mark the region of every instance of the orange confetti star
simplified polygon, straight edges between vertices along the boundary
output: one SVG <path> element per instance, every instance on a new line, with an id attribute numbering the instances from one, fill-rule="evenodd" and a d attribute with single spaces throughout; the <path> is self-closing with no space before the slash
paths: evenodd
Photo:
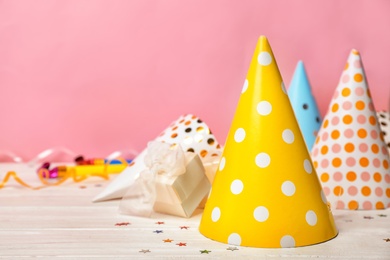
<path id="1" fill-rule="evenodd" d="M 164 241 L 163 239 L 164 243 L 170 243 L 175 240 L 169 239 L 164 239 Z"/>
<path id="2" fill-rule="evenodd" d="M 180 229 L 188 229 L 190 227 L 188 226 L 180 226 Z"/>

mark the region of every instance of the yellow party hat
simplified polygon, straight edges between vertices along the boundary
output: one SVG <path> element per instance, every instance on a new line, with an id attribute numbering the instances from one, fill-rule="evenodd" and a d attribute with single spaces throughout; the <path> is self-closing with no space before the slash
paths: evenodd
<path id="1" fill-rule="evenodd" d="M 346 65 L 332 99 L 323 123 L 313 147 L 312 156 L 316 170 L 321 181 L 326 196 L 332 206 L 338 209 L 366 210 L 390 208 L 390 159 L 377 117 L 373 101 L 371 97 L 361 57 L 358 51 L 352 50 L 349 55 Z"/>
<path id="2" fill-rule="evenodd" d="M 335 237 L 337 233 L 332 214 L 328 208 L 326 199 L 317 176 L 295 117 L 273 54 L 266 37 L 261 36 L 258 41 L 230 130 L 224 150 L 202 218 L 199 229 L 202 234 L 214 240 L 235 245 L 272 248 L 304 246 L 323 242 Z"/>

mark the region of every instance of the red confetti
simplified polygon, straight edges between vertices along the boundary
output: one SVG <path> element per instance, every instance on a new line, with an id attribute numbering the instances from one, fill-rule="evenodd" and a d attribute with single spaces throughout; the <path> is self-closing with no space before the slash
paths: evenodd
<path id="1" fill-rule="evenodd" d="M 181 246 L 186 246 L 187 243 L 179 242 L 181 243 L 177 243 L 176 245 Z"/>
<path id="2" fill-rule="evenodd" d="M 119 222 L 121 223 L 116 223 L 115 226 L 126 226 L 131 224 L 128 222 Z"/>

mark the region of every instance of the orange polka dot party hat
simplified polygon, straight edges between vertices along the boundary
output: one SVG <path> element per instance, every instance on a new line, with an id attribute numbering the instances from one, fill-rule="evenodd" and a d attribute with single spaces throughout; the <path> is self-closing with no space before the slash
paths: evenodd
<path id="1" fill-rule="evenodd" d="M 287 94 L 273 53 L 266 37 L 261 36 L 258 41 L 240 97 L 210 194 L 203 213 L 199 229 L 203 235 L 214 240 L 234 245 L 267 248 L 296 247 L 320 243 L 334 238 L 338 234 L 333 218 L 314 168 Z"/>
<path id="2" fill-rule="evenodd" d="M 367 83 L 359 51 L 352 50 L 330 104 L 312 151 L 312 158 L 326 195 L 333 208 L 341 209 L 361 210 L 382 209 L 390 206 L 390 184 L 389 155 L 380 128 L 374 106 Z"/>

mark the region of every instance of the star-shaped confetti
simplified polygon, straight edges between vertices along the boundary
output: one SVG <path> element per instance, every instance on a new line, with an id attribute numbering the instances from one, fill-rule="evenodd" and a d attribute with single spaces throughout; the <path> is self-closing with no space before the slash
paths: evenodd
<path id="1" fill-rule="evenodd" d="M 240 250 L 236 247 L 229 247 L 227 248 L 226 249 L 226 250 L 235 251 L 236 250 Z"/>
<path id="2" fill-rule="evenodd" d="M 348 220 L 350 219 L 346 220 L 343 221 L 347 222 L 352 222 L 352 220 Z"/>
<path id="3" fill-rule="evenodd" d="M 165 222 L 159 221 L 154 224 L 156 224 L 160 225 L 165 224 Z"/>
<path id="4" fill-rule="evenodd" d="M 126 226 L 130 224 L 129 222 L 118 222 L 120 223 L 116 223 L 115 226 Z"/>
<path id="5" fill-rule="evenodd" d="M 190 227 L 188 226 L 180 226 L 180 229 L 186 229 L 186 230 Z"/>
<path id="6" fill-rule="evenodd" d="M 200 254 L 208 254 L 212 251 L 206 250 L 198 250 L 202 253 Z"/>
<path id="7" fill-rule="evenodd" d="M 146 254 L 144 253 L 148 253 L 152 252 L 148 249 L 143 249 L 138 252 L 142 253 Z"/>
<path id="8" fill-rule="evenodd" d="M 384 242 L 390 242 L 390 238 L 387 238 L 382 240 L 386 241 Z"/>
<path id="9" fill-rule="evenodd" d="M 373 219 L 373 217 L 369 216 L 364 216 L 364 219 Z"/>
<path id="10" fill-rule="evenodd" d="M 163 239 L 164 243 L 170 243 L 174 240 L 170 239 L 164 239 L 164 241 Z"/>
<path id="11" fill-rule="evenodd" d="M 387 217 L 387 215 L 385 214 L 378 214 L 379 217 Z"/>
<path id="12" fill-rule="evenodd" d="M 177 243 L 176 245 L 181 246 L 186 246 L 187 243 L 179 242 L 181 243 Z"/>
<path id="13" fill-rule="evenodd" d="M 86 189 L 87 187 L 83 185 L 78 187 L 81 189 Z"/>
<path id="14" fill-rule="evenodd" d="M 159 234 L 159 233 L 163 233 L 163 230 L 156 230 L 152 232 L 156 233 Z"/>

